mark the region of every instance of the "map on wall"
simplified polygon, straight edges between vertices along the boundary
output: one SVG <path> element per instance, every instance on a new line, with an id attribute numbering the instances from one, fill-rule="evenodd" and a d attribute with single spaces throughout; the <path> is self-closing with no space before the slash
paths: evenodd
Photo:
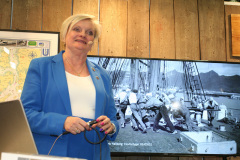
<path id="1" fill-rule="evenodd" d="M 37 58 L 43 56 L 49 56 L 49 42 L 47 41 L 38 42 L 38 41 L 16 40 L 12 40 L 0 39 L 0 84 L 1 82 L 0 91 L 0 101 L 4 101 L 16 99 L 20 98 L 20 97 L 24 83 L 28 68 L 30 63 L 33 58 Z"/>
<path id="2" fill-rule="evenodd" d="M 45 35 L 45 38 L 35 36 L 43 33 L 15 32 L 10 32 L 0 31 L 1 34 L 0 39 L 0 97 L 0 102 L 12 100 L 20 98 L 22 91 L 25 79 L 28 69 L 30 63 L 32 59 L 40 57 L 49 56 L 57 54 L 58 50 L 58 38 L 59 34 L 57 34 L 56 42 L 50 37 L 54 34 L 49 35 Z M 54 50 L 51 48 L 55 48 Z"/>

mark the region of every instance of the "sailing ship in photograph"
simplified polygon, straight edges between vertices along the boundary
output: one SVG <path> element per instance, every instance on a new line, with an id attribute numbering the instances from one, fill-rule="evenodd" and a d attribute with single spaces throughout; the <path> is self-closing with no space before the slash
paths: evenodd
<path id="1" fill-rule="evenodd" d="M 137 152 L 144 153 L 201 154 L 240 154 L 240 142 L 239 138 L 240 128 L 240 69 L 240 64 L 234 63 L 174 60 L 149 59 L 114 57 L 109 57 L 89 56 L 88 59 L 106 69 L 109 73 L 112 80 L 113 92 L 115 99 L 115 104 L 118 111 L 117 115 L 121 128 L 118 136 L 115 142 L 109 142 L 112 153 L 117 153 L 126 152 L 133 153 Z"/>

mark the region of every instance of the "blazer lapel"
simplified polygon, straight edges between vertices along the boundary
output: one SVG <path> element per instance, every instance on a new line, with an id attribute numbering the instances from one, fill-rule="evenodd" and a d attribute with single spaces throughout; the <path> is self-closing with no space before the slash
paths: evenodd
<path id="1" fill-rule="evenodd" d="M 90 74 L 96 90 L 96 96 L 95 113 L 95 118 L 96 118 L 103 114 L 104 112 L 104 101 L 105 103 L 104 99 L 105 95 L 104 84 L 99 71 L 94 64 L 93 64 L 89 61 L 87 60 L 88 69 Z"/>
<path id="2" fill-rule="evenodd" d="M 62 53 L 63 55 L 64 51 L 61 51 L 60 53 L 53 58 L 52 63 L 52 69 L 53 77 L 61 98 L 66 109 L 68 115 L 72 115 L 70 103 L 70 99 L 69 94 L 67 82 L 65 71 L 64 65 L 63 62 Z"/>

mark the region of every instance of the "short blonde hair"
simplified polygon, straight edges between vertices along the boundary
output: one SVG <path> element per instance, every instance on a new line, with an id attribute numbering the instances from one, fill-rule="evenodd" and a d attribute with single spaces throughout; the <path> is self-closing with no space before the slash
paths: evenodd
<path id="1" fill-rule="evenodd" d="M 91 21 L 94 25 L 95 31 L 94 35 L 94 39 L 96 39 L 100 36 L 101 30 L 101 26 L 97 20 L 95 20 L 95 16 L 87 14 L 75 14 L 77 15 L 73 15 L 67 18 L 62 24 L 60 32 L 61 34 L 61 39 L 64 43 L 65 41 L 66 35 L 69 29 L 70 31 L 72 27 L 77 23 L 82 20 L 86 20 L 87 19 Z"/>

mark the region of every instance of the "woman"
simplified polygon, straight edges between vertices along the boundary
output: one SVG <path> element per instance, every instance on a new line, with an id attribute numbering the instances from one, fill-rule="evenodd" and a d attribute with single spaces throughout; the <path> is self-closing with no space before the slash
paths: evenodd
<path id="1" fill-rule="evenodd" d="M 93 20 L 94 16 L 88 15 L 81 14 L 71 16 L 64 21 L 62 25 L 61 32 L 62 39 L 65 45 L 65 51 L 61 51 L 57 56 L 33 59 L 30 64 L 26 78 L 21 98 L 36 144 L 40 154 L 48 154 L 51 149 L 51 155 L 80 158 L 93 159 L 99 159 L 101 154 L 101 159 L 105 160 L 110 159 L 110 152 L 107 141 L 103 141 L 101 145 L 101 152 L 99 145 L 90 144 L 85 140 L 83 131 L 86 131 L 86 135 L 89 140 L 95 142 L 100 140 L 95 131 L 92 131 L 87 122 L 96 118 L 97 123 L 91 126 L 100 130 L 101 137 L 107 134 L 106 140 L 116 140 L 115 139 L 119 130 L 119 126 L 116 117 L 116 110 L 112 90 L 111 79 L 105 70 L 97 65 L 92 63 L 87 60 L 87 53 L 90 51 L 94 41 L 100 35 L 100 26 L 97 22 Z M 61 136 L 54 145 L 54 142 L 59 134 Z M 62 133 L 70 133 L 62 135 Z"/>

